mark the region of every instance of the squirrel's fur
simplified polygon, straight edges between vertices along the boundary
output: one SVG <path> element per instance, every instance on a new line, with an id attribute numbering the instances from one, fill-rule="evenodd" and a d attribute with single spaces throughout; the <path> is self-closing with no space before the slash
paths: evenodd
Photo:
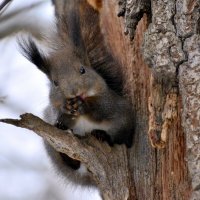
<path id="1" fill-rule="evenodd" d="M 50 123 L 55 125 L 59 128 L 64 129 L 68 128 L 73 129 L 74 134 L 83 136 L 88 133 L 92 133 L 97 137 L 107 141 L 111 145 L 116 144 L 126 144 L 128 148 L 132 145 L 133 123 L 133 117 L 130 103 L 123 96 L 123 83 L 119 64 L 112 56 L 112 55 L 106 47 L 99 25 L 99 13 L 88 4 L 86 0 L 66 0 L 67 13 L 59 15 L 57 12 L 57 36 L 54 42 L 56 46 L 53 51 L 46 57 L 31 38 L 21 43 L 21 46 L 25 56 L 43 72 L 45 73 L 51 82 L 50 97 L 50 103 L 45 112 L 45 119 Z M 62 173 L 67 179 L 75 183 L 83 185 L 95 185 L 85 167 L 78 161 L 72 159 L 66 155 L 56 152 L 50 145 L 45 142 L 49 155 L 58 171 Z"/>

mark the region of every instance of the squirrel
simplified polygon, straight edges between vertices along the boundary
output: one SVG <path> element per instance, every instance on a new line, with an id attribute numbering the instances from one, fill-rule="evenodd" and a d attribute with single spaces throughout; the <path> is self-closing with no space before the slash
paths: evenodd
<path id="1" fill-rule="evenodd" d="M 123 82 L 120 73 L 120 66 L 111 54 L 106 46 L 100 29 L 99 16 L 99 11 L 95 9 L 86 0 L 66 0 L 68 12 L 61 16 L 57 15 L 57 34 L 54 42 L 53 50 L 49 55 L 45 55 L 36 43 L 34 39 L 30 38 L 20 43 L 24 55 L 44 73 L 45 73 L 50 81 L 50 93 L 49 95 L 50 103 L 45 111 L 45 120 L 50 123 L 63 130 L 72 129 L 74 134 L 78 136 L 84 136 L 89 133 L 104 141 L 107 141 L 109 145 L 120 144 L 124 144 L 130 148 L 132 144 L 132 136 L 134 131 L 133 112 L 129 101 L 123 95 Z M 55 167 L 60 174 L 68 180 L 75 184 L 86 186 L 95 186 L 94 182 L 85 166 L 77 160 L 75 160 L 64 154 L 58 152 L 45 141 L 45 145 L 48 153 Z"/>

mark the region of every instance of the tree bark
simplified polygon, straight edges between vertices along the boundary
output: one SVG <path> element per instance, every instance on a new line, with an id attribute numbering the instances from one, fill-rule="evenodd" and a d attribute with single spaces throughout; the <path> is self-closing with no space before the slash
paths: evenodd
<path id="1" fill-rule="evenodd" d="M 108 46 L 115 57 L 122 65 L 122 75 L 125 81 L 124 89 L 132 104 L 135 115 L 136 123 L 133 147 L 127 150 L 123 145 L 111 147 L 90 137 L 80 141 L 71 134 L 67 134 L 66 138 L 61 140 L 55 135 L 64 133 L 52 126 L 52 136 L 47 132 L 49 125 L 43 124 L 43 131 L 41 136 L 46 138 L 57 150 L 67 154 L 71 157 L 85 163 L 101 191 L 104 200 L 128 200 L 177 200 L 200 199 L 200 100 L 200 48 L 199 23 L 200 19 L 199 8 L 199 1 L 195 0 L 149 0 L 118 0 L 120 7 L 114 0 L 104 1 L 100 12 L 101 22 L 101 28 Z M 53 0 L 57 7 L 57 15 L 66 9 L 59 0 Z M 32 126 L 26 124 L 26 127 L 38 132 L 35 128 L 34 122 Z M 118 9 L 118 16 L 124 16 L 124 18 L 116 17 Z M 124 30 L 130 37 L 124 35 Z M 5 121 L 11 123 L 14 121 Z"/>
<path id="2" fill-rule="evenodd" d="M 199 109 L 199 76 L 200 68 L 198 64 L 199 50 L 197 46 L 199 45 L 199 37 L 197 34 L 199 30 L 199 2 L 187 0 L 181 1 L 151 1 L 151 13 L 142 17 L 136 29 L 129 33 L 135 32 L 135 38 L 132 44 L 123 35 L 122 26 L 129 27 L 131 17 L 135 15 L 134 12 L 141 9 L 141 1 L 123 1 L 127 5 L 119 4 L 126 8 L 124 12 L 129 11 L 129 15 L 125 15 L 125 21 L 116 19 L 114 12 L 116 8 L 114 1 L 108 1 L 103 12 L 104 20 L 102 24 L 107 32 L 104 31 L 111 48 L 123 65 L 124 76 L 126 80 L 126 89 L 132 101 L 136 116 L 136 127 L 135 144 L 130 153 L 131 157 L 130 163 L 132 174 L 132 178 L 135 185 L 137 199 L 199 199 L 200 168 L 199 153 L 200 116 Z M 154 150 L 149 144 L 153 146 L 158 148 Z M 148 65 L 151 69 L 148 68 L 144 61 L 145 60 Z M 138 9 L 133 8 L 138 4 Z M 147 132 L 149 136 L 149 142 L 147 136 Z"/>

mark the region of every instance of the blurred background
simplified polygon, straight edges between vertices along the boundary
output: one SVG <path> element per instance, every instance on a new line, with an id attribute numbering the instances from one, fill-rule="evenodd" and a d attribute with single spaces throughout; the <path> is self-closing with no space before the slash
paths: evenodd
<path id="1" fill-rule="evenodd" d="M 18 35 L 32 33 L 36 38 L 40 39 L 42 35 L 49 34 L 49 30 L 51 30 L 54 24 L 54 8 L 50 0 L 31 0 L 27 1 L 17 0 L 12 0 L 4 9 L 0 11 L 0 118 L 18 118 L 21 113 L 29 112 L 41 117 L 43 110 L 48 103 L 48 81 L 44 74 L 41 72 L 21 55 L 16 40 Z M 35 134 L 27 130 L 0 123 L 0 200 L 79 200 L 101 200 L 97 191 L 89 188 L 85 189 L 68 184 L 63 184 L 62 180 L 59 180 L 56 174 L 52 169 L 42 143 L 42 139 Z M 4 0 L 0 0 L 1 5 Z"/>

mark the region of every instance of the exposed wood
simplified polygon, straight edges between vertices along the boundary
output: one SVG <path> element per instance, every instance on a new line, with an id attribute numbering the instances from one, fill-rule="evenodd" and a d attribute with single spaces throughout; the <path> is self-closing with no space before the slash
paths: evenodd
<path id="1" fill-rule="evenodd" d="M 149 138 L 150 141 L 152 146 L 156 148 L 165 148 L 168 136 L 170 134 L 171 130 L 171 126 L 177 118 L 177 103 L 178 89 L 175 87 L 168 91 L 163 90 L 163 85 L 156 82 L 156 80 L 151 75 L 150 84 L 150 96 L 148 101 L 149 113 L 149 128 L 148 132 Z"/>

